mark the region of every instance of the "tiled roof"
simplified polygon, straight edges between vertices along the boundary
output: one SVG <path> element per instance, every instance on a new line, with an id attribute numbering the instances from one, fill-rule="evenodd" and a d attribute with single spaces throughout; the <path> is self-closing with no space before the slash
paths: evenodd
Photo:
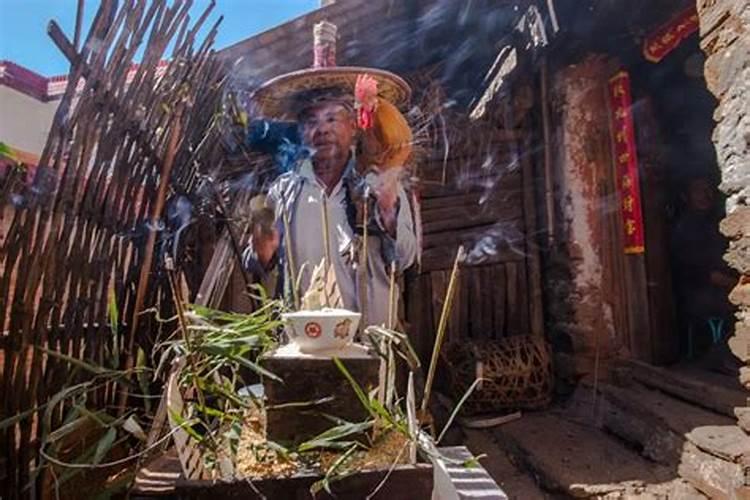
<path id="1" fill-rule="evenodd" d="M 48 95 L 48 79 L 31 70 L 10 61 L 2 60 L 0 63 L 0 84 L 13 88 L 30 96 L 43 101 L 49 100 Z"/>

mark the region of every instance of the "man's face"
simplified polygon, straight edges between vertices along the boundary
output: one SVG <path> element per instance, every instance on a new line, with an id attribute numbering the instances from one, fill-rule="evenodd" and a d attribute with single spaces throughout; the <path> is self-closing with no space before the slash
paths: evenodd
<path id="1" fill-rule="evenodd" d="M 305 110 L 300 118 L 302 129 L 303 143 L 315 150 L 313 159 L 320 165 L 328 165 L 333 168 L 344 165 L 348 159 L 351 147 L 354 141 L 356 126 L 352 112 L 343 105 L 336 103 L 324 103 Z"/>

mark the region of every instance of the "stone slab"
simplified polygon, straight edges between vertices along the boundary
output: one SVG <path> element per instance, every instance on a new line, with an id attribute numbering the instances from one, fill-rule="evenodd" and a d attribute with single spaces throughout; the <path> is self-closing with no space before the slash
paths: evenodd
<path id="1" fill-rule="evenodd" d="M 651 484 L 664 482 L 673 478 L 673 473 L 670 469 L 646 460 L 621 444 L 616 439 L 593 427 L 580 424 L 550 413 L 530 413 L 515 421 L 508 423 L 493 430 L 496 440 L 512 455 L 513 461 L 533 473 L 545 489 L 578 497 L 591 495 L 593 490 L 624 491 L 632 488 L 638 484 Z"/>
<path id="2" fill-rule="evenodd" d="M 282 383 L 266 377 L 263 382 L 267 408 L 266 417 L 266 433 L 269 440 L 281 443 L 297 444 L 316 436 L 334 425 L 331 421 L 321 415 L 326 414 L 352 422 L 360 422 L 366 419 L 368 414 L 350 384 L 335 364 L 331 356 L 319 355 L 293 356 L 286 349 L 279 353 L 272 353 L 261 360 L 263 367 L 281 378 Z M 350 353 L 339 352 L 340 359 L 352 376 L 366 393 L 378 386 L 380 358 L 357 351 Z M 319 401 L 327 398 L 331 400 L 317 404 L 299 404 Z"/>
<path id="3" fill-rule="evenodd" d="M 686 443 L 678 470 L 679 474 L 696 488 L 710 498 L 719 500 L 736 498 L 735 491 L 743 487 L 744 483 L 743 467 L 737 464 L 723 460 L 701 450 L 691 443 Z"/>
<path id="4" fill-rule="evenodd" d="M 643 362 L 632 360 L 620 361 L 622 366 L 630 367 L 633 378 L 647 387 L 659 390 L 707 409 L 715 411 L 734 418 L 734 408 L 746 406 L 748 393 L 742 387 L 737 379 L 719 374 L 688 367 L 671 367 L 667 369 L 654 366 Z"/>
<path id="5" fill-rule="evenodd" d="M 732 462 L 739 462 L 744 455 L 750 456 L 750 437 L 739 427 L 735 425 L 714 425 L 710 426 L 704 426 L 696 428 L 686 434 L 686 439 L 704 452 L 724 460 Z"/>
<path id="6" fill-rule="evenodd" d="M 733 419 L 671 397 L 659 391 L 650 390 L 638 384 L 634 384 L 626 388 L 613 386 L 608 384 L 599 384 L 602 404 L 600 414 L 602 424 L 605 428 L 619 437 L 642 448 L 641 453 L 648 458 L 666 465 L 676 465 L 679 461 L 686 434 L 697 427 L 708 425 L 733 425 Z"/>

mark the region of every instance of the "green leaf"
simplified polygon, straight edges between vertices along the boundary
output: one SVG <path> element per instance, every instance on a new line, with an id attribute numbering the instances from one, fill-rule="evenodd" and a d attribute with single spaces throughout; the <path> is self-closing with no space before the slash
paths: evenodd
<path id="1" fill-rule="evenodd" d="M 81 416 L 76 419 L 63 425 L 52 432 L 50 432 L 46 439 L 46 443 L 53 443 L 59 440 L 70 433 L 76 431 L 84 424 L 89 420 L 89 416 Z"/>
<path id="2" fill-rule="evenodd" d="M 224 418 L 226 415 L 226 413 L 220 410 L 207 406 L 195 405 L 195 409 L 199 412 L 207 416 L 211 417 Z"/>
<path id="3" fill-rule="evenodd" d="M 238 441 L 241 437 L 241 426 L 236 422 L 230 426 L 230 428 L 224 433 L 224 437 L 230 440 L 234 441 Z"/>
<path id="4" fill-rule="evenodd" d="M 388 423 L 396 428 L 400 432 L 408 436 L 409 435 L 407 423 L 401 418 L 399 418 L 388 411 L 380 402 L 375 399 L 371 400 L 371 405 L 376 414 Z"/>
<path id="5" fill-rule="evenodd" d="M 465 402 L 470 396 L 477 386 L 483 379 L 481 378 L 477 378 L 462 396 L 455 408 L 453 410 L 449 418 L 438 437 L 435 444 L 439 444 L 442 439 L 458 413 Z"/>
<path id="6" fill-rule="evenodd" d="M 114 427 L 110 427 L 104 435 L 98 442 L 94 455 L 92 463 L 98 465 L 110 450 L 115 440 L 117 435 L 117 431 Z"/>
<path id="7" fill-rule="evenodd" d="M 478 467 L 481 465 L 479 461 L 487 456 L 486 454 L 480 454 L 480 455 L 472 457 L 463 461 L 461 465 L 465 468 L 473 468 Z"/>
<path id="8" fill-rule="evenodd" d="M 265 443 L 268 448 L 276 452 L 281 455 L 285 458 L 288 458 L 290 453 L 288 449 L 280 444 L 270 440 L 267 440 Z"/>
<path id="9" fill-rule="evenodd" d="M 35 413 L 45 408 L 48 405 L 45 404 L 35 407 L 2 420 L 0 420 L 0 431 L 2 431 L 9 427 L 14 425 L 22 420 L 29 417 Z"/>
<path id="10" fill-rule="evenodd" d="M 310 401 L 298 402 L 281 403 L 273 405 L 267 405 L 266 408 L 267 410 L 272 409 L 276 410 L 281 409 L 295 408 L 300 409 L 312 407 L 327 403 L 335 400 L 335 396 L 328 396 L 319 399 Z"/>
<path id="11" fill-rule="evenodd" d="M 331 428 L 303 443 L 298 448 L 298 452 L 304 452 L 320 448 L 329 448 L 342 449 L 352 445 L 352 441 L 341 442 L 342 438 L 361 433 L 373 427 L 374 421 L 370 420 L 360 423 L 353 423 L 349 422 Z"/>
<path id="12" fill-rule="evenodd" d="M 341 373 L 342 373 L 349 383 L 363 406 L 373 417 L 377 416 L 371 405 L 370 400 L 345 366 L 338 357 L 334 357 L 333 361 Z"/>
<path id="13" fill-rule="evenodd" d="M 80 368 L 95 374 L 99 375 L 112 372 L 100 366 L 91 364 L 76 358 L 64 354 L 57 351 L 50 350 L 40 346 L 35 347 L 50 356 L 58 358 Z"/>
<path id="14" fill-rule="evenodd" d="M 0 142 L 0 156 L 5 157 L 11 160 L 16 161 L 16 157 L 11 147 L 6 144 L 2 142 Z"/>
<path id="15" fill-rule="evenodd" d="M 182 428 L 192 438 L 199 443 L 203 441 L 204 438 L 194 430 L 192 426 L 197 422 L 194 420 L 188 421 L 183 418 L 179 413 L 175 411 L 171 408 L 168 408 L 170 415 L 180 428 Z"/>
<path id="16" fill-rule="evenodd" d="M 258 374 L 279 382 L 283 382 L 280 377 L 267 370 L 263 368 L 258 364 L 253 362 L 248 359 L 237 356 L 231 355 L 229 359 L 238 363 L 254 371 Z"/>
<path id="17" fill-rule="evenodd" d="M 119 316 L 116 298 L 114 289 L 111 289 L 108 298 L 108 302 L 107 313 L 108 319 L 110 326 L 111 331 L 114 337 L 116 337 L 118 332 L 119 320 Z"/>
<path id="18" fill-rule="evenodd" d="M 136 419 L 134 415 L 131 415 L 123 422 L 122 427 L 123 429 L 131 434 L 141 441 L 147 441 L 147 436 L 143 429 Z"/>
<path id="19" fill-rule="evenodd" d="M 81 414 L 91 419 L 98 425 L 103 428 L 108 427 L 116 421 L 115 417 L 114 417 L 103 410 L 98 410 L 90 411 L 86 406 L 82 404 L 74 403 L 73 407 Z"/>
<path id="20" fill-rule="evenodd" d="M 310 488 L 310 492 L 314 498 L 323 488 L 328 493 L 332 495 L 330 487 L 331 482 L 342 479 L 351 474 L 345 473 L 339 473 L 339 469 L 346 463 L 358 448 L 359 444 L 355 443 L 331 465 L 322 479 L 312 484 Z"/>
<path id="21" fill-rule="evenodd" d="M 147 360 L 146 355 L 143 349 L 139 347 L 137 351 L 136 362 L 137 373 L 136 374 L 136 378 L 142 394 L 145 396 L 143 400 L 146 413 L 150 413 L 151 407 L 151 402 L 149 397 L 149 382 Z"/>
<path id="22" fill-rule="evenodd" d="M 74 397 L 87 391 L 93 385 L 90 381 L 75 385 L 63 388 L 52 396 L 48 401 L 43 420 L 42 434 L 41 439 L 42 443 L 46 442 L 47 435 L 51 427 L 52 413 L 58 404 L 69 397 Z"/>

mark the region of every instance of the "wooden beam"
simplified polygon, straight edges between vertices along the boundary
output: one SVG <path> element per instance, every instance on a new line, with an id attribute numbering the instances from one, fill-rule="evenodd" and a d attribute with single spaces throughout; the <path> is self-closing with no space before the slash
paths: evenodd
<path id="1" fill-rule="evenodd" d="M 525 227 L 526 265 L 527 263 L 526 283 L 528 302 L 529 328 L 531 336 L 544 336 L 542 302 L 541 267 L 539 252 L 539 247 L 536 236 L 538 234 L 535 198 L 536 187 L 534 181 L 534 171 L 532 162 L 530 132 L 527 128 L 526 136 L 523 141 L 519 153 L 521 157 L 523 196 L 523 208 Z"/>

